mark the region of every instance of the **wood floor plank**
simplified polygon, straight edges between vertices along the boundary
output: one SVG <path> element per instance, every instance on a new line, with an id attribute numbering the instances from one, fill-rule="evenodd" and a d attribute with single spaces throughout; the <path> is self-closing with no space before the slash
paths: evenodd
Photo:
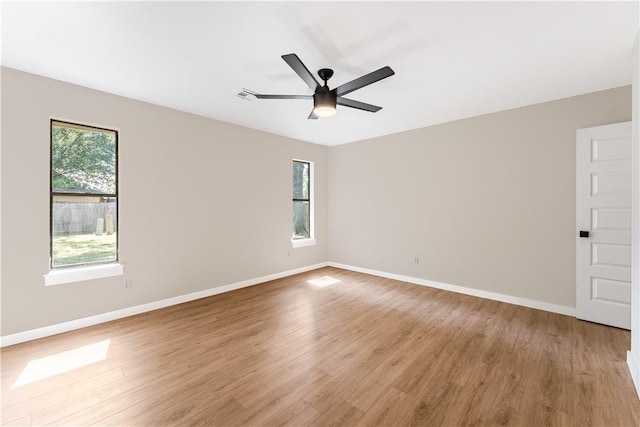
<path id="1" fill-rule="evenodd" d="M 91 376 L 79 382 L 59 384 L 55 391 L 46 393 L 37 394 L 30 398 L 18 399 L 15 398 L 15 393 L 10 393 L 6 400 L 3 398 L 2 418 L 5 422 L 20 418 L 41 411 L 47 412 L 51 411 L 55 412 L 60 405 L 64 405 L 68 408 L 68 401 L 77 397 L 81 397 L 83 401 L 83 405 L 86 404 L 86 396 L 93 390 L 105 387 L 110 387 L 112 383 L 123 379 L 124 377 L 120 368 L 114 368 L 114 369 Z"/>
<path id="2" fill-rule="evenodd" d="M 371 405 L 371 409 L 365 412 L 362 417 L 358 420 L 357 425 L 364 426 L 403 426 L 411 424 L 413 406 L 414 402 L 414 398 L 392 387 L 385 387 L 375 402 Z"/>
<path id="3" fill-rule="evenodd" d="M 362 412 L 344 400 L 338 400 L 329 408 L 312 421 L 309 425 L 314 426 L 350 426 L 357 425 L 358 420 L 362 417 Z"/>
<path id="4" fill-rule="evenodd" d="M 238 426 L 242 425 L 242 421 L 247 415 L 247 411 L 235 398 L 230 398 L 220 406 L 208 406 L 205 410 L 190 418 L 185 419 L 180 425 L 183 426 L 197 426 L 201 427 L 220 426 Z"/>
<path id="5" fill-rule="evenodd" d="M 311 405 L 303 400 L 298 399 L 290 406 L 259 421 L 259 424 L 270 426 L 304 426 L 308 425 L 320 415 L 318 411 Z"/>
<path id="6" fill-rule="evenodd" d="M 243 425 L 255 425 L 282 418 L 287 418 L 291 407 L 295 405 L 299 405 L 304 402 L 301 397 L 308 393 L 310 389 L 319 387 L 330 380 L 330 376 L 317 368 L 313 368 L 285 382 L 280 382 L 277 387 L 268 388 L 266 387 L 258 393 L 251 403 L 243 405 L 249 409 L 249 415 L 243 421 Z"/>
<path id="7" fill-rule="evenodd" d="M 90 365 L 81 367 L 65 372 L 45 377 L 35 382 L 28 382 L 22 385 L 18 385 L 13 377 L 7 384 L 8 387 L 2 391 L 2 403 L 3 407 L 17 404 L 32 399 L 58 392 L 63 388 L 66 389 L 84 387 L 84 384 L 92 382 L 92 378 L 99 384 L 106 380 L 105 378 L 122 375 L 118 364 L 111 361 L 103 361 Z"/>
<path id="8" fill-rule="evenodd" d="M 32 424 L 31 420 L 31 416 L 26 416 L 24 417 L 8 421 L 4 421 L 4 418 L 1 425 L 5 426 L 11 426 L 22 427 L 31 426 Z"/>
<path id="9" fill-rule="evenodd" d="M 217 393 L 218 390 L 231 383 L 232 379 L 217 371 L 210 371 L 201 373 L 197 376 L 175 387 L 167 388 L 156 388 L 143 399 L 117 412 L 99 420 L 94 424 L 112 426 L 129 424 L 151 426 L 170 425 L 182 425 L 187 419 L 200 412 L 203 406 L 207 405 L 213 407 L 216 411 L 236 409 L 235 402 L 230 402 L 227 396 L 223 393 Z M 179 399 L 171 398 L 178 395 Z"/>
<path id="10" fill-rule="evenodd" d="M 0 419 L 3 425 L 116 425 L 121 426 L 300 425 L 403 425 L 626 426 L 640 425 L 640 405 L 625 361 L 630 342 L 630 332 L 585 322 L 569 317 L 334 268 L 325 268 L 51 337 L 1 349 L 2 412 Z M 105 340 L 110 340 L 106 358 L 15 388 L 16 380 L 30 363 Z M 332 286 L 316 287 L 313 280 L 329 276 L 337 281 Z"/>
<path id="11" fill-rule="evenodd" d="M 190 386 L 199 382 L 205 373 L 212 378 L 218 378 L 224 375 L 209 371 L 205 365 L 199 369 L 195 369 L 190 366 L 182 366 L 166 371 L 159 371 L 147 378 L 137 378 L 120 383 L 113 387 L 109 387 L 90 394 L 87 404 L 83 405 L 76 411 L 59 418 L 56 413 L 38 414 L 47 420 L 41 424 L 64 425 L 95 425 L 115 415 L 126 419 L 129 423 L 142 408 L 159 404 L 161 396 L 168 399 L 175 395 L 176 389 Z M 207 384 L 209 390 L 215 390 L 220 384 L 211 382 Z M 55 418 L 53 422 L 49 421 Z"/>

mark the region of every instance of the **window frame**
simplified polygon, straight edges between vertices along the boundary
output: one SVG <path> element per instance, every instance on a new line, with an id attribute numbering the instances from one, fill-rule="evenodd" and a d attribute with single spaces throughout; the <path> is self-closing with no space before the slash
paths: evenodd
<path id="1" fill-rule="evenodd" d="M 299 159 L 293 158 L 291 165 L 295 162 L 308 164 L 308 172 L 309 190 L 308 199 L 292 197 L 292 205 L 296 202 L 309 202 L 309 237 L 298 238 L 294 238 L 292 232 L 291 241 L 292 247 L 295 248 L 316 245 L 315 233 L 314 208 L 314 202 L 315 198 L 314 189 L 315 179 L 314 175 L 315 171 L 315 166 L 313 161 Z M 293 217 L 291 220 L 291 225 L 293 228 Z M 293 187 L 293 180 L 291 184 Z"/>
<path id="2" fill-rule="evenodd" d="M 86 271 L 94 267 L 99 267 L 96 278 L 118 274 L 122 274 L 122 267 L 119 263 L 119 230 L 120 226 L 119 215 L 119 146 L 119 130 L 72 122 L 51 118 L 49 128 L 50 133 L 49 138 L 49 232 L 49 265 L 50 273 L 45 276 L 45 284 L 53 284 L 64 283 L 68 281 L 84 280 L 86 278 L 95 278 L 91 272 L 87 275 Z M 116 222 L 118 229 L 116 233 L 115 259 L 106 261 L 96 261 L 87 263 L 58 266 L 53 266 L 53 241 L 54 237 L 53 214 L 54 196 L 77 197 L 96 196 L 116 199 Z M 75 192 L 54 191 L 53 184 L 53 128 L 55 124 L 70 128 L 91 131 L 98 131 L 115 134 L 115 163 L 114 167 L 115 181 L 115 193 Z M 74 280 L 68 280 L 59 277 L 52 280 L 56 283 L 48 283 L 47 276 L 51 277 L 53 272 L 65 272 L 63 271 L 75 270 L 71 273 L 81 271 L 80 275 L 72 273 L 71 278 L 80 277 Z M 108 268 L 110 264 L 117 268 Z"/>

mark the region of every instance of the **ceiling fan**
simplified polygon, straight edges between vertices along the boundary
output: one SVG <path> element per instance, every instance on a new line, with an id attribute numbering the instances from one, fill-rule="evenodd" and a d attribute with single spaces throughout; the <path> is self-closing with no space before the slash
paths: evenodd
<path id="1" fill-rule="evenodd" d="M 318 74 L 324 85 L 320 84 L 296 54 L 282 55 L 283 60 L 291 67 L 314 92 L 314 95 L 276 95 L 260 94 L 245 90 L 238 95 L 245 96 L 252 95 L 259 99 L 313 99 L 314 107 L 307 119 L 316 119 L 333 115 L 336 111 L 336 105 L 344 106 L 371 112 L 378 112 L 382 107 L 369 104 L 346 98 L 342 96 L 395 74 L 389 65 L 332 89 L 328 87 L 327 82 L 334 74 L 332 69 L 324 68 L 319 70 Z"/>

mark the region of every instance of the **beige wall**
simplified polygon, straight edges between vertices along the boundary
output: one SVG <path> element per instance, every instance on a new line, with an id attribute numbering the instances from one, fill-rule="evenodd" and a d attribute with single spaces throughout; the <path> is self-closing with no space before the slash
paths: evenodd
<path id="1" fill-rule="evenodd" d="M 625 87 L 496 113 L 331 148 L 329 149 L 329 261 L 468 287 L 575 308 L 575 129 L 631 120 L 631 88 Z"/>
<path id="2" fill-rule="evenodd" d="M 2 221 L 2 336 L 162 299 L 327 261 L 327 148 L 249 129 L 4 68 L 2 72 L 2 155 L 1 159 Z M 125 266 L 125 276 L 44 287 L 43 275 L 48 272 L 49 246 L 49 118 L 119 129 L 120 193 L 119 205 L 120 259 Z M 291 249 L 291 162 L 293 158 L 315 161 L 315 180 L 317 246 Z M 133 287 L 125 290 L 126 279 L 133 279 Z"/>

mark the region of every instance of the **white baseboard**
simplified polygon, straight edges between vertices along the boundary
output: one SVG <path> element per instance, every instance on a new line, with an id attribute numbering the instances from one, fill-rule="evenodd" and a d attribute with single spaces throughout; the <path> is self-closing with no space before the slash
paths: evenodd
<path id="1" fill-rule="evenodd" d="M 333 262 L 328 262 L 329 266 L 397 280 L 415 284 L 444 290 L 488 299 L 507 303 L 541 310 L 565 315 L 575 317 L 576 315 L 576 308 L 559 305 L 533 300 L 466 287 L 438 282 L 407 276 L 364 268 L 347 265 Z"/>
<path id="2" fill-rule="evenodd" d="M 631 375 L 638 397 L 640 398 L 640 369 L 636 361 L 640 359 L 634 358 L 633 352 L 629 351 L 627 353 L 627 362 Z"/>
<path id="3" fill-rule="evenodd" d="M 48 326 L 0 337 L 0 348 L 70 331 L 114 320 L 179 304 L 219 294 L 297 274 L 327 266 L 326 262 L 260 277 L 204 290 L 131 307 Z"/>

